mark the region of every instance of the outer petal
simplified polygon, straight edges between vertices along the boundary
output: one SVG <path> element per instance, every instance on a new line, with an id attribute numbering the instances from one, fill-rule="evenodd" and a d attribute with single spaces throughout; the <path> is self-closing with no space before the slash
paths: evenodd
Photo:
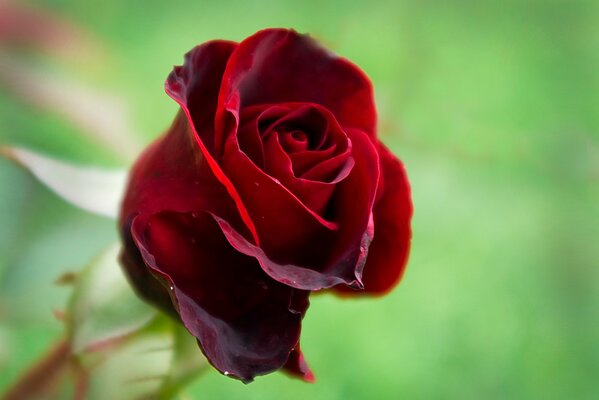
<path id="1" fill-rule="evenodd" d="M 205 210 L 226 219 L 246 236 L 252 238 L 251 232 L 244 223 L 235 203 L 226 187 L 218 180 L 208 162 L 200 149 L 199 140 L 188 124 L 186 116 L 180 113 L 167 134 L 157 140 L 142 154 L 132 169 L 121 211 L 120 220 L 121 227 L 127 226 L 136 215 L 148 215 L 165 210 L 188 212 L 199 210 Z"/>
<path id="2" fill-rule="evenodd" d="M 229 189 L 212 166 L 212 160 L 207 148 L 212 146 L 214 131 L 214 117 L 221 80 L 228 58 L 237 45 L 231 42 L 213 41 L 196 47 L 185 56 L 185 66 L 176 67 L 169 76 L 165 85 L 166 92 L 177 101 L 185 105 L 166 134 L 155 142 L 140 156 L 130 174 L 128 187 L 121 211 L 121 226 L 128 224 L 135 215 L 152 213 L 164 210 L 181 211 L 207 210 L 226 218 L 233 223 L 244 217 L 236 209 L 234 198 L 230 196 Z M 186 107 L 188 103 L 194 106 L 194 111 L 190 114 Z M 247 230 L 239 225 L 239 229 Z"/>
<path id="3" fill-rule="evenodd" d="M 258 239 L 252 222 L 235 188 L 216 162 L 214 155 L 214 123 L 213 114 L 217 107 L 217 93 L 220 87 L 224 68 L 229 56 L 236 46 L 232 42 L 216 41 L 204 44 L 195 48 L 185 56 L 185 64 L 181 67 L 175 67 L 165 83 L 165 89 L 168 95 L 178 103 L 187 119 L 187 128 L 190 141 L 194 142 L 193 154 L 207 166 L 211 173 L 227 192 L 234 203 L 238 213 L 252 237 L 253 242 L 257 243 Z M 188 170 L 193 172 L 192 166 L 187 166 Z M 176 196 L 182 196 L 177 191 Z"/>
<path id="4" fill-rule="evenodd" d="M 152 274 L 144 262 L 142 255 L 133 237 L 131 229 L 132 223 L 136 218 L 134 217 L 124 224 L 121 230 L 123 245 L 119 257 L 119 259 L 128 279 L 139 296 L 168 314 L 175 319 L 179 319 L 178 313 L 171 299 L 170 293 L 165 286 L 164 280 L 158 278 Z"/>
<path id="5" fill-rule="evenodd" d="M 337 291 L 344 293 L 381 295 L 386 293 L 398 283 L 402 276 L 407 263 L 411 240 L 411 219 L 413 211 L 409 184 L 404 166 L 383 144 L 379 143 L 379 154 L 381 162 L 382 177 L 374 209 L 374 236 L 363 273 L 364 291 L 353 291 L 341 286 L 335 287 Z"/>
<path id="6" fill-rule="evenodd" d="M 298 345 L 291 353 L 287 362 L 283 368 L 288 373 L 293 376 L 297 376 L 301 378 L 305 381 L 311 383 L 315 382 L 315 378 L 313 373 L 308 366 L 300 349 Z"/>
<path id="7" fill-rule="evenodd" d="M 280 29 L 267 29 L 257 33 L 241 42 L 229 60 L 223 79 L 223 84 L 219 97 L 219 109 L 217 117 L 217 143 L 224 143 L 228 132 L 224 131 L 230 123 L 227 119 L 227 111 L 232 113 L 238 121 L 239 108 L 257 104 L 291 102 L 308 102 L 320 104 L 332 112 L 343 127 L 357 128 L 375 138 L 376 116 L 371 83 L 364 73 L 355 65 L 323 48 L 315 41 L 307 35 L 301 35 L 292 30 Z"/>
<path id="8" fill-rule="evenodd" d="M 168 76 L 165 86 L 166 92 L 176 101 L 181 104 L 185 104 L 188 109 L 195 128 L 206 148 L 212 152 L 214 145 L 214 118 L 216 113 L 218 94 L 220 90 L 222 78 L 228 59 L 237 46 L 237 43 L 225 41 L 211 41 L 195 47 L 185 55 L 185 61 L 183 66 L 175 66 L 172 72 Z"/>
<path id="9" fill-rule="evenodd" d="M 150 271 L 171 295 L 172 300 L 186 328 L 197 338 L 201 348 L 211 363 L 224 374 L 249 382 L 256 376 L 280 369 L 289 362 L 290 356 L 298 346 L 302 318 L 308 306 L 308 292 L 299 292 L 269 278 L 260 268 L 255 259 L 239 253 L 230 247 L 211 215 L 206 213 L 193 214 L 185 213 L 161 212 L 146 220 L 138 217 L 132 225 L 133 236 Z M 137 285 L 148 283 L 143 281 L 133 281 Z"/>

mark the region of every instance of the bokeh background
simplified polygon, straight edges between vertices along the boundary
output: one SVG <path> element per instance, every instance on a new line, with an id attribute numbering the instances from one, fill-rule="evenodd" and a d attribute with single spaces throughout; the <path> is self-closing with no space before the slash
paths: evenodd
<path id="1" fill-rule="evenodd" d="M 210 371 L 184 391 L 183 399 L 594 399 L 599 392 L 599 2 L 566 0 L 444 1 L 165 1 L 47 0 L 0 3 L 0 142 L 29 148 L 73 162 L 114 168 L 128 165 L 136 151 L 168 127 L 178 108 L 163 92 L 163 81 L 174 64 L 181 64 L 183 54 L 198 43 L 217 38 L 240 40 L 264 27 L 291 27 L 311 34 L 364 69 L 373 81 L 379 113 L 379 133 L 384 142 L 405 162 L 412 186 L 415 207 L 412 254 L 404 280 L 394 292 L 381 299 L 344 300 L 328 295 L 314 296 L 303 327 L 302 347 L 318 381 L 307 385 L 276 372 L 247 386 Z M 69 289 L 53 284 L 58 274 L 79 269 L 116 239 L 115 222 L 74 209 L 9 161 L 0 158 L 0 393 L 63 332 L 62 324 L 53 315 L 63 308 Z"/>

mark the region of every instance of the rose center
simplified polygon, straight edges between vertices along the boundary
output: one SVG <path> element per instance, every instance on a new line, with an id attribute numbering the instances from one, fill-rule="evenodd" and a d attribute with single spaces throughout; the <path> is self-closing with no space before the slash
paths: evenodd
<path id="1" fill-rule="evenodd" d="M 309 105 L 285 104 L 287 105 L 258 106 L 245 110 L 241 117 L 242 123 L 238 133 L 240 148 L 262 169 L 270 175 L 282 181 L 284 176 L 322 181 L 334 179 L 344 166 L 348 156 L 347 152 L 348 144 L 347 138 L 332 116 L 317 106 Z M 326 164 L 314 173 L 308 173 L 322 163 Z"/>
<path id="2" fill-rule="evenodd" d="M 279 142 L 282 148 L 287 154 L 291 154 L 299 152 L 304 151 L 312 150 L 312 145 L 309 134 L 300 129 L 294 129 L 292 130 L 283 130 L 277 132 Z"/>

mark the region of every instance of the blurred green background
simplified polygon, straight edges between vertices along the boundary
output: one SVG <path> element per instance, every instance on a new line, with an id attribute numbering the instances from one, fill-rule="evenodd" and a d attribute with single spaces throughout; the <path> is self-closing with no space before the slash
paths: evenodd
<path id="1" fill-rule="evenodd" d="M 599 2 L 595 1 L 275 1 L 145 1 L 141 2 L 59 0 L 18 3 L 49 11 L 77 28 L 77 41 L 57 52 L 49 48 L 0 47 L 0 142 L 27 147 L 77 163 L 114 167 L 128 164 L 123 147 L 147 143 L 167 128 L 178 108 L 163 92 L 163 83 L 173 64 L 180 64 L 184 53 L 198 43 L 217 38 L 240 40 L 264 27 L 289 27 L 312 34 L 333 50 L 358 64 L 372 78 L 377 100 L 380 136 L 406 164 L 412 186 L 415 207 L 412 255 L 403 282 L 390 295 L 379 299 L 343 300 L 327 295 L 314 296 L 303 327 L 302 348 L 318 380 L 314 385 L 301 383 L 276 372 L 247 386 L 210 371 L 184 392 L 185 399 L 590 399 L 599 397 L 599 132 Z M 81 212 L 63 202 L 20 169 L 1 158 L 0 162 L 0 393 L 62 333 L 62 325 L 53 316 L 53 311 L 62 309 L 69 290 L 53 283 L 60 272 L 76 270 L 117 238 L 113 221 Z M 35 102 L 18 91 L 24 86 L 8 72 L 23 64 L 40 78 L 58 82 L 49 98 L 59 99 L 73 87 L 106 94 L 130 120 L 135 140 L 125 143 L 83 133 L 82 127 L 54 108 L 60 101 Z M 101 121 L 122 118 L 98 105 Z"/>

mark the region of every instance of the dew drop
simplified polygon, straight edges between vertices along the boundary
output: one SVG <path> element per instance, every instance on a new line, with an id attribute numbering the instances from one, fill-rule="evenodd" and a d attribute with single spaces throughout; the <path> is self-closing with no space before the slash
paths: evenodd
<path id="1" fill-rule="evenodd" d="M 170 290 L 174 290 L 174 287 L 172 286 L 170 286 Z"/>
<path id="2" fill-rule="evenodd" d="M 259 185 L 259 182 L 254 182 L 254 185 L 257 187 L 259 187 L 260 183 Z"/>
<path id="3" fill-rule="evenodd" d="M 228 371 L 224 371 L 224 375 L 227 376 L 230 374 Z"/>

